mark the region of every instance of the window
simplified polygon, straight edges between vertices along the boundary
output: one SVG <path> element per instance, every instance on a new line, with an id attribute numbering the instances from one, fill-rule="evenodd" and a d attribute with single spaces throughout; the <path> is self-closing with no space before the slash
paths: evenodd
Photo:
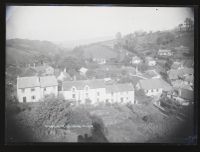
<path id="1" fill-rule="evenodd" d="M 99 102 L 99 98 L 97 98 L 97 102 Z"/>
<path id="2" fill-rule="evenodd" d="M 21 89 L 22 93 L 26 92 L 25 91 L 25 89 Z"/>
<path id="3" fill-rule="evenodd" d="M 114 94 L 112 91 L 111 93 L 112 97 Z"/>
<path id="4" fill-rule="evenodd" d="M 46 88 L 44 88 L 44 91 L 46 91 Z"/>
<path id="5" fill-rule="evenodd" d="M 121 100 L 121 101 L 122 103 L 124 99 L 123 98 L 122 96 L 120 100 Z"/>
<path id="6" fill-rule="evenodd" d="M 34 100 L 35 98 L 35 96 L 32 96 L 31 99 Z"/>
<path id="7" fill-rule="evenodd" d="M 75 97 L 75 94 L 72 94 L 72 98 L 75 99 L 76 95 Z"/>
<path id="8" fill-rule="evenodd" d="M 100 94 L 100 92 L 97 92 L 97 96 L 101 95 Z"/>
<path id="9" fill-rule="evenodd" d="M 74 88 L 73 86 L 72 91 L 75 92 L 75 87 Z"/>
<path id="10" fill-rule="evenodd" d="M 31 91 L 35 91 L 35 88 L 31 88 Z"/>
<path id="11" fill-rule="evenodd" d="M 23 101 L 25 104 L 26 100 L 26 97 L 23 97 Z"/>

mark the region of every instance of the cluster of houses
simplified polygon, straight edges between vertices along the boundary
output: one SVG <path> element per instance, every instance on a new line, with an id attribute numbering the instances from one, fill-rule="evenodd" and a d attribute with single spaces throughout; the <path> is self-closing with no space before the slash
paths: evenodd
<path id="1" fill-rule="evenodd" d="M 179 61 L 175 61 L 167 73 L 170 80 L 171 84 L 168 83 L 162 79 L 160 74 L 155 70 L 156 61 L 151 57 L 146 57 L 145 62 L 148 66 L 153 68 L 143 73 L 138 72 L 137 67 L 132 67 L 122 66 L 122 69 L 128 71 L 128 75 L 132 77 L 136 76 L 139 78 L 135 84 L 129 83 L 125 83 L 121 84 L 116 82 L 110 82 L 113 80 L 102 79 L 82 80 L 77 80 L 73 78 L 67 73 L 65 68 L 63 71 L 54 68 L 46 64 L 39 66 L 35 66 L 31 67 L 39 73 L 33 76 L 25 77 L 17 77 L 17 94 L 19 102 L 34 102 L 39 101 L 44 99 L 46 95 L 53 94 L 56 96 L 59 94 L 62 94 L 66 100 L 73 100 L 79 103 L 91 102 L 93 104 L 101 102 L 108 102 L 112 103 L 116 102 L 121 103 L 125 103 L 130 102 L 136 104 L 135 95 L 135 90 L 143 90 L 147 96 L 160 96 L 163 92 L 167 92 L 168 96 L 172 99 L 182 102 L 183 101 L 191 100 L 192 96 L 187 98 L 185 94 L 191 94 L 193 91 L 194 72 L 192 67 L 186 67 L 183 63 Z M 173 55 L 172 50 L 158 50 L 158 55 L 165 56 L 169 56 Z M 131 62 L 133 65 L 137 65 L 143 62 L 138 56 L 133 56 Z M 86 76 L 88 69 L 83 67 L 79 71 L 81 76 Z M 95 58 L 94 61 L 100 64 L 105 64 L 107 60 Z M 106 68 L 108 69 L 109 64 Z"/>
<path id="2" fill-rule="evenodd" d="M 45 97 L 45 96 L 53 94 L 53 95 L 58 96 L 58 94 L 62 94 L 66 100 L 71 100 L 80 103 L 84 103 L 89 102 L 93 104 L 101 102 L 108 102 L 112 103 L 116 102 L 121 103 L 125 103 L 130 102 L 136 104 L 135 100 L 134 99 L 134 88 L 132 84 L 131 83 L 117 84 L 112 84 L 106 83 L 105 79 L 86 80 L 72 81 L 63 81 L 62 85 L 62 89 L 58 92 L 58 84 L 57 80 L 55 76 L 43 76 L 41 77 L 35 76 L 31 77 L 23 77 L 17 78 L 17 91 L 18 101 L 21 102 L 33 102 L 42 101 Z"/>

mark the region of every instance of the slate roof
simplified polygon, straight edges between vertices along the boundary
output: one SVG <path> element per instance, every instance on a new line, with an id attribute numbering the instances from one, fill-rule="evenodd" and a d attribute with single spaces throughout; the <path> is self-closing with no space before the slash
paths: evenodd
<path id="1" fill-rule="evenodd" d="M 90 89 L 103 88 L 105 88 L 105 84 L 103 79 L 97 79 L 93 80 L 86 80 L 70 81 L 64 81 L 63 84 L 63 90 L 66 91 L 72 90 L 70 89 L 74 86 L 77 90 L 83 90 L 85 86 L 89 86 Z"/>
<path id="2" fill-rule="evenodd" d="M 194 76 L 190 75 L 189 75 L 185 77 L 185 81 L 192 82 L 194 81 Z"/>
<path id="3" fill-rule="evenodd" d="M 180 90 L 181 92 L 180 97 L 187 100 L 193 100 L 194 98 L 194 96 L 193 91 L 186 89 L 182 89 Z"/>
<path id="4" fill-rule="evenodd" d="M 106 93 L 116 92 L 120 92 L 133 91 L 134 89 L 133 85 L 130 83 L 124 83 L 122 84 L 118 84 L 110 85 L 106 85 Z"/>
<path id="5" fill-rule="evenodd" d="M 144 75 L 144 76 L 148 78 L 152 78 L 160 75 L 154 70 L 149 70 L 145 72 Z"/>
<path id="6" fill-rule="evenodd" d="M 55 69 L 54 72 L 54 74 L 57 78 L 60 74 L 60 70 L 59 69 Z"/>
<path id="7" fill-rule="evenodd" d="M 183 63 L 184 66 L 190 68 L 194 67 L 194 60 L 188 59 L 189 60 L 184 60 Z"/>
<path id="8" fill-rule="evenodd" d="M 23 77 L 17 78 L 17 82 L 18 88 L 29 88 L 36 87 L 40 86 L 39 79 L 39 77 L 35 76 L 31 77 Z"/>
<path id="9" fill-rule="evenodd" d="M 142 89 L 146 90 L 155 89 L 159 89 L 161 88 L 165 90 L 166 91 L 168 91 L 172 89 L 172 88 L 168 83 L 163 80 L 159 78 L 157 79 L 150 79 L 140 80 L 139 83 Z"/>
<path id="10" fill-rule="evenodd" d="M 58 84 L 57 80 L 55 76 L 42 76 L 44 77 L 40 77 L 40 86 L 43 87 L 54 86 L 58 85 Z"/>

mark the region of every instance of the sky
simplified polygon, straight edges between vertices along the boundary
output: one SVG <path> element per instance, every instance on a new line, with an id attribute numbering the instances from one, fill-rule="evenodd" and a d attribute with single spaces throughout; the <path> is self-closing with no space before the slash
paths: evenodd
<path id="1" fill-rule="evenodd" d="M 60 42 L 64 41 L 68 41 L 89 39 L 101 37 L 106 37 L 115 36 L 117 32 L 121 32 L 122 36 L 129 33 L 133 33 L 134 31 L 143 30 L 149 32 L 149 31 L 166 30 L 173 28 L 179 24 L 184 22 L 185 18 L 189 17 L 193 19 L 193 14 L 190 8 L 184 7 L 120 7 L 98 6 L 40 6 L 8 6 L 6 10 L 6 39 L 19 38 L 35 40 L 44 40 Z"/>

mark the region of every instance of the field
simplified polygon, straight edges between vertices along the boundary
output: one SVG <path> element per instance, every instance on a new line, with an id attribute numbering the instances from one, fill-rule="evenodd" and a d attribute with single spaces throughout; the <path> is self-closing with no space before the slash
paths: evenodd
<path id="1" fill-rule="evenodd" d="M 184 142 L 183 139 L 184 135 L 180 134 L 179 131 L 181 127 L 184 123 L 172 116 L 167 117 L 151 104 L 145 105 L 100 105 L 96 106 L 88 105 L 70 106 L 70 115 L 66 115 L 68 111 L 66 111 L 61 114 L 62 109 L 58 108 L 48 113 L 43 113 L 45 117 L 44 121 L 39 126 L 38 124 L 43 118 L 41 114 L 37 115 L 38 111 L 41 107 L 41 103 L 36 103 L 32 104 L 26 105 L 21 104 L 17 106 L 21 109 L 13 116 L 7 115 L 7 142 L 22 142 L 26 141 L 47 142 L 77 142 L 78 136 L 87 134 L 88 136 L 92 136 L 92 124 L 94 116 L 101 120 L 103 124 L 104 128 L 103 136 L 111 143 L 122 142 L 134 143 L 153 142 L 172 142 L 177 141 Z M 50 117 L 47 121 L 47 114 Z M 69 121 L 65 118 L 70 117 Z M 43 108 L 42 112 L 47 110 Z M 96 138 L 100 138 L 98 134 Z M 49 113 L 56 113 L 51 115 Z M 65 126 L 67 120 L 68 122 Z"/>

